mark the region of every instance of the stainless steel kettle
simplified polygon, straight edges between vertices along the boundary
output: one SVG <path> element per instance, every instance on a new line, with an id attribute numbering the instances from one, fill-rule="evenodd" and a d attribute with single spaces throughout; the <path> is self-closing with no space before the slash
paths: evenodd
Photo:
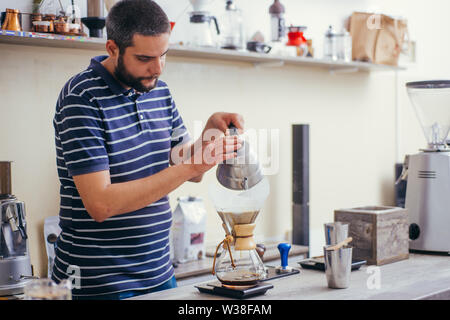
<path id="1" fill-rule="evenodd" d="M 238 190 L 243 190 L 250 189 L 262 180 L 263 178 L 260 165 L 255 154 L 251 150 L 247 141 L 243 141 L 241 148 L 237 150 L 237 157 L 227 160 L 223 163 L 218 165 L 216 172 L 216 176 L 221 185 L 229 189 Z M 237 128 L 232 123 L 229 127 L 231 135 L 239 135 Z"/>

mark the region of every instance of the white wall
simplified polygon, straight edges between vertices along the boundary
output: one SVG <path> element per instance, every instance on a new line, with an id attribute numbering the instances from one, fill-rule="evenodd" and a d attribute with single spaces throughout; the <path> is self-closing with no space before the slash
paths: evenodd
<path id="1" fill-rule="evenodd" d="M 333 209 L 366 205 L 393 205 L 394 163 L 424 145 L 424 139 L 408 101 L 404 87 L 405 81 L 432 78 L 446 78 L 450 65 L 445 56 L 450 45 L 443 41 L 449 22 L 445 15 L 450 10 L 450 2 L 443 0 L 430 0 L 425 6 L 422 1 L 335 1 L 331 0 L 307 1 L 282 0 L 288 11 L 288 22 L 307 25 L 318 54 L 321 50 L 322 36 L 329 24 L 338 25 L 346 15 L 355 10 L 378 7 L 384 12 L 403 15 L 408 18 L 412 38 L 417 41 L 417 65 L 410 66 L 408 71 L 400 72 L 397 80 L 394 72 L 380 72 L 331 75 L 328 71 L 302 67 L 255 68 L 248 64 L 175 58 L 169 56 L 163 78 L 168 83 L 188 127 L 192 132 L 196 121 L 206 122 L 208 115 L 216 111 L 237 111 L 244 115 L 247 128 L 280 129 L 280 169 L 277 175 L 270 176 L 271 194 L 257 221 L 256 236 L 281 239 L 291 228 L 291 155 L 291 123 L 309 123 L 311 127 L 311 249 L 313 255 L 320 254 L 323 241 L 322 224 L 333 220 Z M 56 173 L 52 120 L 57 95 L 68 78 L 87 67 L 90 57 L 103 53 L 94 51 L 20 46 L 0 44 L 0 159 L 13 161 L 13 190 L 18 197 L 26 202 L 30 234 L 31 256 L 38 273 L 44 276 L 46 269 L 46 260 L 42 234 L 44 218 L 58 213 L 58 183 Z M 208 198 L 208 185 L 214 181 L 214 172 L 210 171 L 201 184 L 186 183 L 171 194 L 171 203 L 174 209 L 178 195 L 195 195 L 203 197 L 208 210 L 207 243 L 217 243 L 224 236 L 218 218 Z M 250 33 L 260 29 L 267 33 L 269 0 L 241 0 L 237 3 L 243 8 Z M 183 10 L 182 1 L 159 0 L 169 13 Z M 187 29 L 177 22 L 172 41 L 179 41 Z M 6 7 L 17 7 L 30 2 L 6 0 Z M 211 9 L 219 11 L 222 1 L 216 0 Z M 400 145 L 395 142 L 398 133 Z M 397 114 L 400 122 L 396 125 Z"/>

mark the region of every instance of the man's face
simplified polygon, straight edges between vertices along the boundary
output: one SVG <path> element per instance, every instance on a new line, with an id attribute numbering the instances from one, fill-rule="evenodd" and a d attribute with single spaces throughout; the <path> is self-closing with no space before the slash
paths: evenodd
<path id="1" fill-rule="evenodd" d="M 166 54 L 169 46 L 169 33 L 165 33 L 157 36 L 145 36 L 137 34 L 133 35 L 133 45 L 126 48 L 123 53 L 119 53 L 114 73 L 117 79 L 125 85 L 133 88 L 139 92 L 147 92 L 155 87 L 164 67 Z"/>

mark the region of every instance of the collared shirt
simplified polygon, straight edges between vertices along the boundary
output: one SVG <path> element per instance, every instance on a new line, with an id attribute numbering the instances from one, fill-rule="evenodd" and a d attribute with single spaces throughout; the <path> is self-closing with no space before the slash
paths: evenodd
<path id="1" fill-rule="evenodd" d="M 88 214 L 74 183 L 73 176 L 105 170 L 109 170 L 112 183 L 126 182 L 150 176 L 168 167 L 170 151 L 176 144 L 187 142 L 190 138 L 167 85 L 159 79 L 156 87 L 147 93 L 141 94 L 132 89 L 126 91 L 101 63 L 107 56 L 94 57 L 88 68 L 70 79 L 63 88 L 58 98 L 54 120 L 57 166 L 60 185 L 60 226 L 62 230 L 57 242 L 56 255 L 52 278 L 57 281 L 71 277 L 75 286 L 72 292 L 74 297 L 83 297 L 137 290 L 143 290 L 159 286 L 173 276 L 169 247 L 169 231 L 172 220 L 172 214 L 167 195 L 139 210 L 115 216 L 98 223 Z"/>

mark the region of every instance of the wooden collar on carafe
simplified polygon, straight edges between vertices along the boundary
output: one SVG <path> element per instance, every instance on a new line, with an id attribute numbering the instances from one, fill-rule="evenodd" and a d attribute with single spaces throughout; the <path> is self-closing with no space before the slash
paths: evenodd
<path id="1" fill-rule="evenodd" d="M 237 224 L 233 227 L 235 235 L 235 247 L 234 249 L 238 251 L 241 250 L 252 250 L 256 248 L 256 243 L 254 240 L 253 236 L 253 232 L 257 224 L 253 223 L 251 224 Z"/>

